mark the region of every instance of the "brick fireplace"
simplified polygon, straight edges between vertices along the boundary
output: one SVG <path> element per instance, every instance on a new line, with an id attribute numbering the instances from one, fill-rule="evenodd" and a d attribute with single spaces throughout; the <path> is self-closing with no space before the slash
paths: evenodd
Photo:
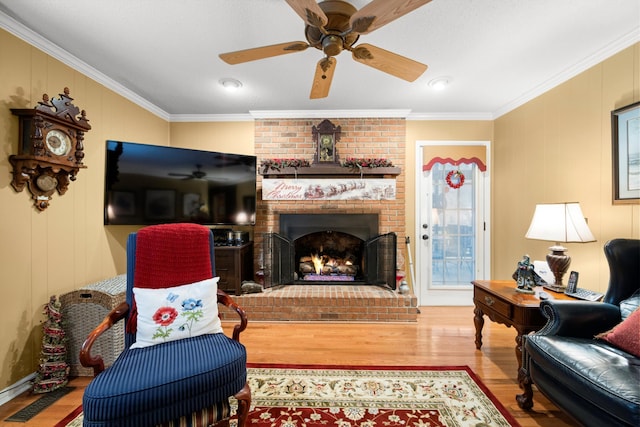
<path id="1" fill-rule="evenodd" d="M 267 178 L 258 174 L 258 198 L 256 224 L 254 229 L 255 271 L 262 269 L 269 254 L 264 253 L 265 237 L 276 234 L 288 233 L 292 230 L 282 229 L 282 219 L 292 215 L 371 215 L 377 218 L 377 235 L 395 234 L 393 253 L 395 258 L 385 268 L 387 276 L 384 281 L 393 282 L 388 270 L 405 269 L 404 250 L 405 223 L 404 218 L 405 194 L 405 120 L 401 118 L 328 118 L 332 123 L 342 128 L 341 139 L 335 146 L 340 158 L 385 158 L 402 171 L 395 177 L 396 185 L 396 197 L 392 200 L 262 200 L 262 181 Z M 249 311 L 252 320 L 276 320 L 299 321 L 329 320 L 342 321 L 415 321 L 417 314 L 417 298 L 413 295 L 401 295 L 389 287 L 372 286 L 362 273 L 352 284 L 334 283 L 328 285 L 316 283 L 312 286 L 297 282 L 287 286 L 276 286 L 258 294 L 247 294 L 236 297 L 239 304 Z M 264 159 L 290 158 L 313 160 L 315 149 L 312 137 L 312 127 L 317 126 L 324 119 L 271 119 L 255 121 L 255 153 L 258 158 L 258 165 Z M 356 229 L 359 225 L 345 232 L 365 241 Z M 324 226 L 314 232 L 323 233 L 332 228 Z M 329 179 L 318 175 L 318 179 Z"/>

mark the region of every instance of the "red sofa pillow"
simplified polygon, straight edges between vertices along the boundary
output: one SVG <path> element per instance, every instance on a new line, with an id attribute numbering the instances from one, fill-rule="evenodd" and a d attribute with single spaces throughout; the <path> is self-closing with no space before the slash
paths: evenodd
<path id="1" fill-rule="evenodd" d="M 638 308 L 623 321 L 610 330 L 595 337 L 606 341 L 612 345 L 637 357 L 640 357 L 640 308 Z"/>

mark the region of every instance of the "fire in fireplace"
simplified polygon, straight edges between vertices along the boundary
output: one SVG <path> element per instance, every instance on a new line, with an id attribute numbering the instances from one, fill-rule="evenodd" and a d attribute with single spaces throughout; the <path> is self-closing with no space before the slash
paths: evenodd
<path id="1" fill-rule="evenodd" d="M 322 232 L 311 233 L 296 239 L 294 243 L 295 257 L 298 261 L 297 277 L 306 281 L 354 281 L 361 269 L 360 263 L 362 257 L 363 241 L 355 236 L 339 231 L 326 230 Z"/>
<path id="2" fill-rule="evenodd" d="M 263 251 L 266 287 L 291 284 L 306 284 L 339 282 L 343 283 L 377 285 L 395 289 L 396 251 L 397 238 L 395 233 L 379 235 L 377 214 L 281 214 L 280 219 L 280 233 L 269 233 L 265 234 Z"/>

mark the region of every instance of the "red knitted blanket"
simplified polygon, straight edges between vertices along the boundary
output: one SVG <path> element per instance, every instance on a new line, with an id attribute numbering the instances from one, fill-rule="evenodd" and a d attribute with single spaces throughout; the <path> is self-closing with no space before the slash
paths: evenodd
<path id="1" fill-rule="evenodd" d="M 207 279 L 212 277 L 209 241 L 210 230 L 206 227 L 195 224 L 180 223 L 176 224 L 165 224 L 146 227 L 137 232 L 134 286 L 141 288 L 163 288 L 192 283 Z"/>

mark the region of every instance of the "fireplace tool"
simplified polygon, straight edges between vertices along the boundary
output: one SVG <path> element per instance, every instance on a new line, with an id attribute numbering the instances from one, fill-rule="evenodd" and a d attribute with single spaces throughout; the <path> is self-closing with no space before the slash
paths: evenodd
<path id="1" fill-rule="evenodd" d="M 412 286 L 415 286 L 415 277 L 412 258 L 410 244 L 410 238 L 411 237 L 407 236 L 405 237 L 405 241 L 407 248 L 407 252 L 408 256 L 410 273 L 411 277 L 411 282 Z"/>

